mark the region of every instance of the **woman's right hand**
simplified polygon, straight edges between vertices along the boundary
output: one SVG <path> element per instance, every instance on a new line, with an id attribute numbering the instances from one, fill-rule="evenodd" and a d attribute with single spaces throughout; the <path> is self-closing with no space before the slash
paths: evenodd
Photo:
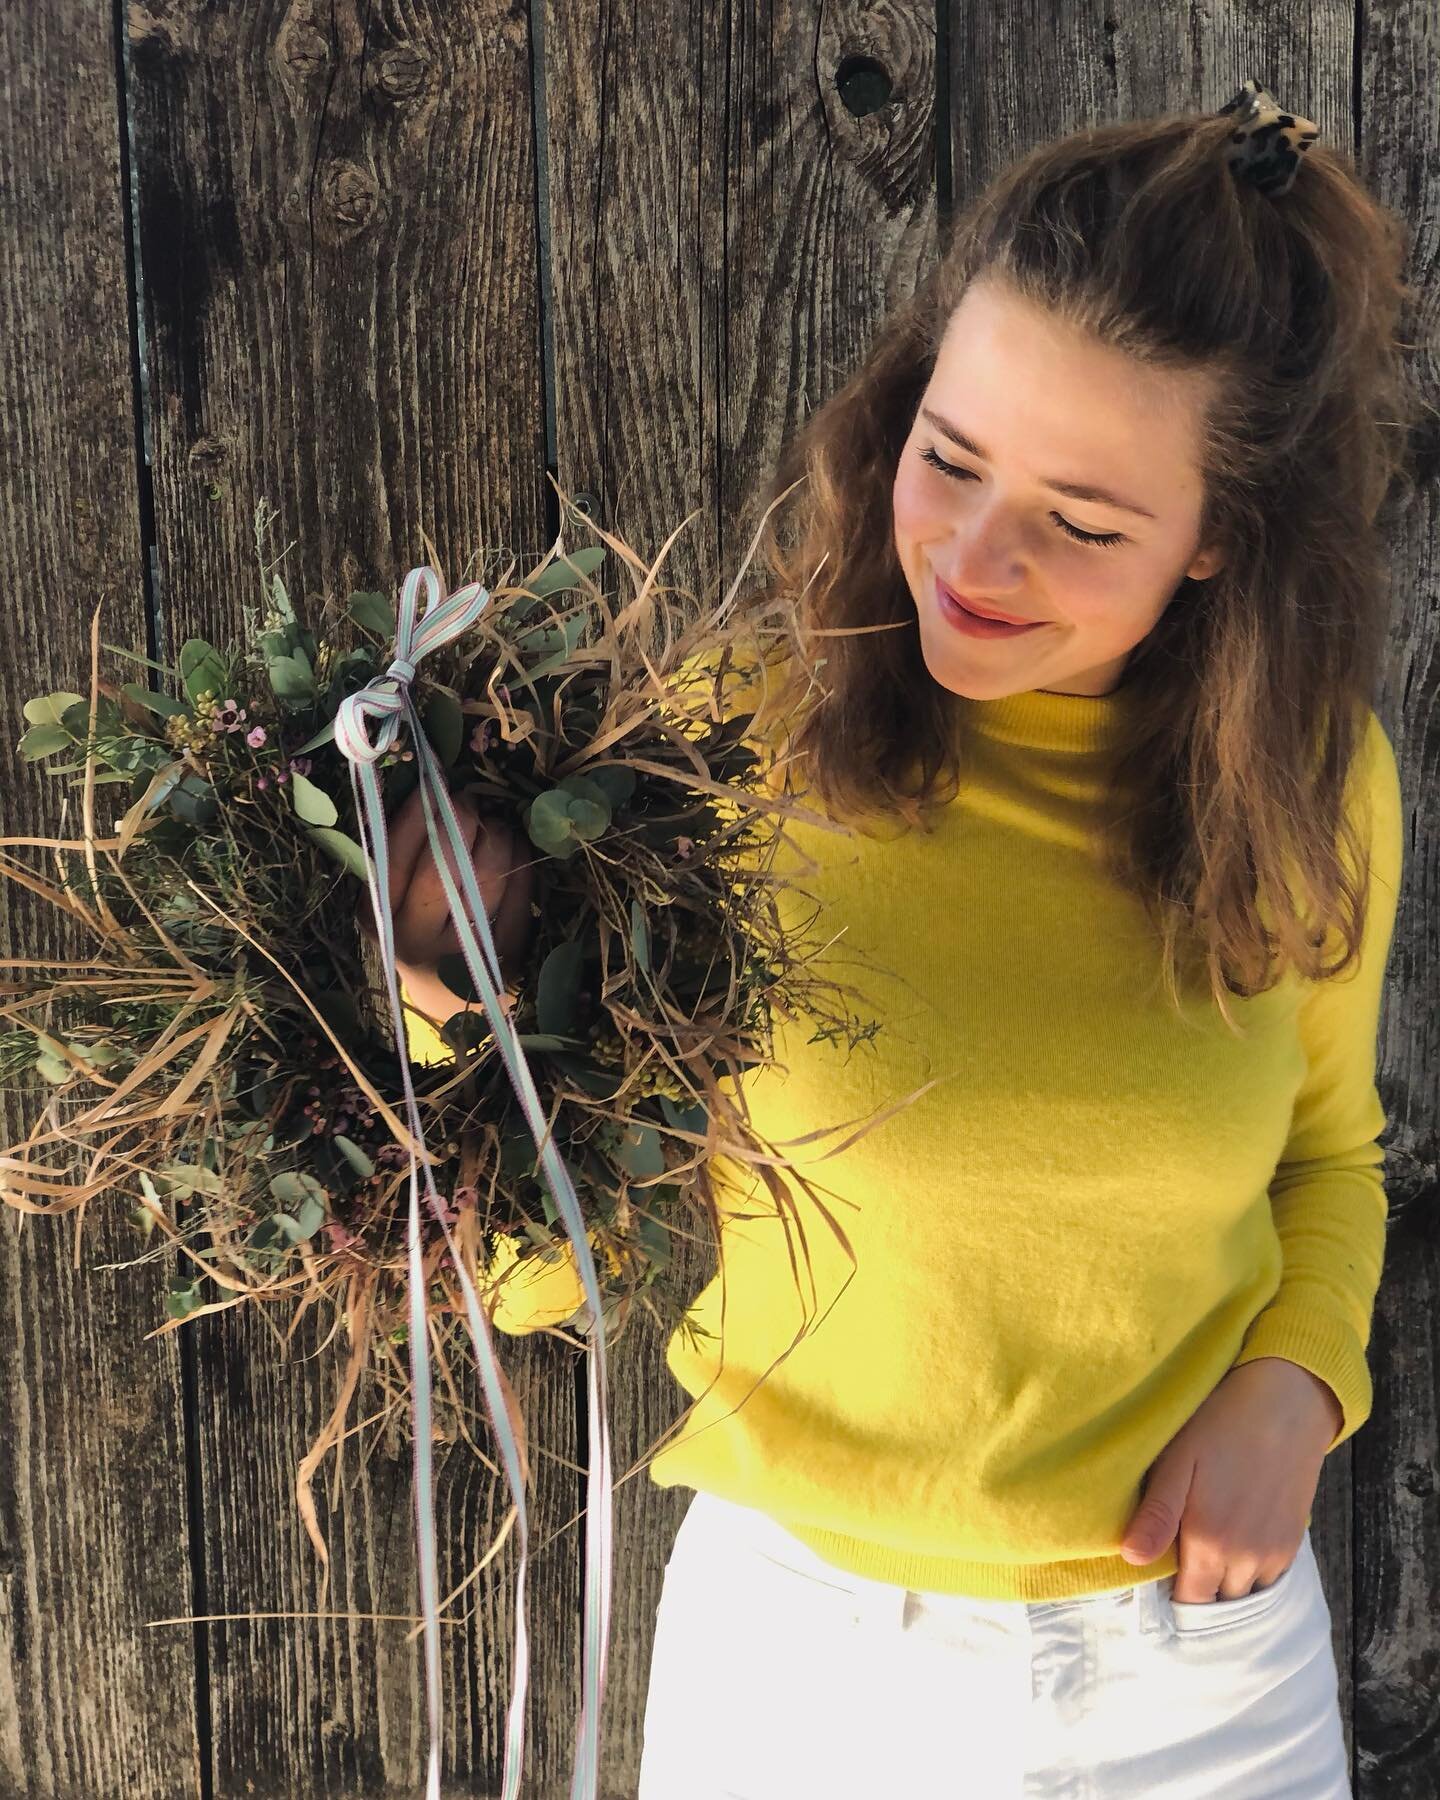
<path id="1" fill-rule="evenodd" d="M 467 1004 L 436 973 L 439 959 L 460 952 L 460 942 L 434 852 L 427 835 L 421 794 L 417 787 L 389 820 L 389 896 L 393 920 L 397 967 L 409 995 L 422 1012 L 441 1023 Z M 500 819 L 482 819 L 473 803 L 460 796 L 452 796 L 452 803 L 470 858 L 504 976 L 522 956 L 531 936 L 534 848 Z M 375 937 L 373 921 L 367 915 L 362 921 L 368 935 Z"/>

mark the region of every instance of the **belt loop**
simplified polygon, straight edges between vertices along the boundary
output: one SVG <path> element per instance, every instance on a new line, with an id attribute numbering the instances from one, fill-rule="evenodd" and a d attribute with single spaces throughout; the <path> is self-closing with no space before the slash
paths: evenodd
<path id="1" fill-rule="evenodd" d="M 1161 1577 L 1136 1585 L 1139 1630 L 1145 1635 L 1162 1634 L 1170 1628 L 1167 1602 L 1173 1577 Z"/>

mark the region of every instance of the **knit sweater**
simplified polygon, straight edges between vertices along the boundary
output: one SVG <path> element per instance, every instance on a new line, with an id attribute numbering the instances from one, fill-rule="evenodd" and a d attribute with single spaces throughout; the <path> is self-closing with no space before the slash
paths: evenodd
<path id="1" fill-rule="evenodd" d="M 1118 1555 L 1146 1470 L 1229 1370 L 1259 1357 L 1286 1357 L 1330 1385 L 1344 1413 L 1331 1450 L 1360 1428 L 1373 1404 L 1366 1353 L 1385 1246 L 1384 1114 L 1374 1081 L 1378 1016 L 1402 869 L 1401 803 L 1394 751 L 1373 711 L 1350 791 L 1365 804 L 1372 885 L 1361 957 L 1344 976 L 1310 984 L 1289 973 L 1266 994 L 1230 1001 L 1244 1036 L 1232 1036 L 1207 995 L 1176 1011 L 1159 986 L 1157 941 L 1139 902 L 1104 877 L 1094 853 L 1097 812 L 1125 687 L 1099 698 L 1034 691 L 965 705 L 974 728 L 962 787 L 930 833 L 842 834 L 792 823 L 776 869 L 793 869 L 805 891 L 782 902 L 833 946 L 834 972 L 880 1029 L 857 1047 L 825 1041 L 805 1018 L 776 1027 L 776 1063 L 744 1074 L 744 1098 L 756 1130 L 790 1157 L 851 1242 L 853 1260 L 792 1176 L 789 1224 L 758 1177 L 722 1157 L 714 1167 L 724 1197 L 719 1265 L 665 1348 L 666 1366 L 695 1406 L 649 1467 L 656 1485 L 700 1488 L 768 1514 L 836 1568 L 915 1589 L 1035 1601 L 1098 1593 L 1176 1572 L 1176 1544 L 1146 1566 Z M 934 1084 L 824 1161 L 832 1146 L 927 1083 Z"/>

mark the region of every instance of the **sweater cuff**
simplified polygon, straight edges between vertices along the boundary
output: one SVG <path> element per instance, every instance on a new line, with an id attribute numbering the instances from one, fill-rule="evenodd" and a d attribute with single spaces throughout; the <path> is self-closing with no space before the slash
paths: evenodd
<path id="1" fill-rule="evenodd" d="M 1232 1368 L 1271 1355 L 1296 1363 L 1330 1386 L 1342 1408 L 1343 1422 L 1326 1455 L 1353 1434 L 1368 1419 L 1373 1403 L 1373 1385 L 1364 1347 L 1349 1324 L 1323 1311 L 1281 1301 L 1262 1309 L 1251 1324 Z"/>
<path id="2" fill-rule="evenodd" d="M 419 1008 L 401 980 L 397 984 L 405 1015 L 406 1036 L 411 1059 L 420 1065 L 431 1066 L 453 1060 L 453 1053 L 440 1034 L 437 1022 Z"/>

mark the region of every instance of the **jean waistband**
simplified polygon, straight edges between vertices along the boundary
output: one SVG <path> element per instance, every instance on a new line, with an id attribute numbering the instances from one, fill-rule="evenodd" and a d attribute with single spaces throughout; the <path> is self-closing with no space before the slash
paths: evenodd
<path id="1" fill-rule="evenodd" d="M 682 1527 L 689 1535 L 698 1531 L 769 1556 L 788 1568 L 847 1589 L 880 1605 L 897 1604 L 910 1589 L 841 1568 L 825 1560 L 768 1514 L 704 1490 L 696 1490 Z M 1029 1601 L 926 1591 L 924 1597 L 929 1610 L 952 1610 L 1004 1620 L 1016 1620 L 1080 1609 L 1103 1612 L 1131 1608 L 1139 1597 L 1148 1616 L 1151 1602 L 1168 1594 L 1175 1577 L 1166 1576 L 1095 1594 L 1055 1600 Z"/>

